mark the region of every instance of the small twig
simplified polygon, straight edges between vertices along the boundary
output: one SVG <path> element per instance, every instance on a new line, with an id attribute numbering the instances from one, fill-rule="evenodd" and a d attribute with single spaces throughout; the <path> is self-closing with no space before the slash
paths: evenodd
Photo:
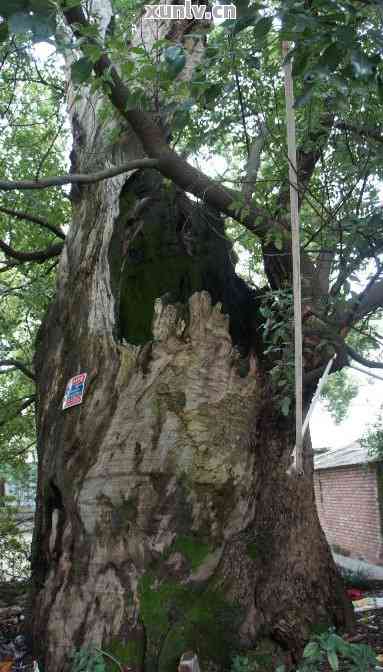
<path id="1" fill-rule="evenodd" d="M 11 209 L 11 208 L 0 206 L 0 212 L 9 215 L 9 216 L 19 220 L 25 220 L 38 225 L 50 231 L 65 241 L 65 235 L 63 231 L 59 228 L 51 224 L 44 218 L 25 212 Z"/>
<path id="2" fill-rule="evenodd" d="M 121 663 L 115 657 L 109 653 L 97 647 L 95 647 L 95 650 L 100 653 L 104 656 L 107 657 L 117 664 L 117 665 L 119 668 L 120 672 L 123 672 L 123 667 Z"/>

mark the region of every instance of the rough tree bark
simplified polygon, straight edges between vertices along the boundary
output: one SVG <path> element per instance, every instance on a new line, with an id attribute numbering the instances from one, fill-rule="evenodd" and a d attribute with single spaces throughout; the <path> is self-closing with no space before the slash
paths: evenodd
<path id="1" fill-rule="evenodd" d="M 101 647 L 135 670 L 173 671 L 181 654 L 189 648 L 198 651 L 203 666 L 222 669 L 236 649 L 254 650 L 264 664 L 280 653 L 296 658 L 313 627 L 325 624 L 345 625 L 352 617 L 316 514 L 312 483 L 312 460 L 307 443 L 305 476 L 298 479 L 287 475 L 293 444 L 292 420 L 282 418 L 275 408 L 261 358 L 250 354 L 257 337 L 257 296 L 236 275 L 220 217 L 164 183 L 153 170 L 82 187 L 74 195 L 73 222 L 61 256 L 56 297 L 40 330 L 35 364 L 38 385 L 39 476 L 36 525 L 33 547 L 33 635 L 41 669 L 56 672 L 69 668 L 69 654 L 89 642 Z M 85 172 L 90 157 L 118 163 L 142 156 L 140 144 L 128 127 L 123 128 L 122 141 L 109 146 L 107 130 L 93 114 L 100 102 L 85 97 L 71 107 L 77 168 Z M 81 406 L 60 410 L 67 379 L 80 372 L 88 372 L 87 390 Z"/>

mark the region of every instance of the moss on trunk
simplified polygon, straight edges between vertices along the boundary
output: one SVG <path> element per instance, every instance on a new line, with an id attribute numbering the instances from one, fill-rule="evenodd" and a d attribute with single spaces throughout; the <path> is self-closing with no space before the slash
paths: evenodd
<path id="1" fill-rule="evenodd" d="M 252 290 L 234 273 L 232 246 L 225 236 L 223 220 L 220 216 L 205 207 L 191 201 L 174 187 L 167 185 L 159 175 L 151 170 L 131 177 L 122 191 L 120 202 L 120 213 L 110 248 L 113 287 L 117 298 L 116 304 L 118 312 L 119 337 L 131 343 L 140 345 L 152 339 L 152 324 L 154 304 L 156 298 L 166 296 L 169 303 L 187 303 L 193 293 L 204 290 L 208 291 L 214 303 L 221 301 L 224 312 L 231 317 L 230 332 L 234 342 L 245 355 L 260 339 L 259 325 L 258 294 Z"/>

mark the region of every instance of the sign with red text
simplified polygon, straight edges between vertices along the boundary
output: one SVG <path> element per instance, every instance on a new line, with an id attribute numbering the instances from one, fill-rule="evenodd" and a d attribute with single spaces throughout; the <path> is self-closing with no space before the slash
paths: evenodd
<path id="1" fill-rule="evenodd" d="M 71 378 L 68 383 L 66 387 L 62 406 L 63 410 L 74 406 L 82 403 L 85 388 L 85 384 L 87 376 L 87 373 L 81 373 Z"/>

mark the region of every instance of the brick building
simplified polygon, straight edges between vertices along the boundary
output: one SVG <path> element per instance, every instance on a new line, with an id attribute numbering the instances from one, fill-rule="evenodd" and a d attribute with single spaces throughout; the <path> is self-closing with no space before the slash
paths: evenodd
<path id="1" fill-rule="evenodd" d="M 378 565 L 383 565 L 383 462 L 370 457 L 366 448 L 356 442 L 340 449 L 331 449 L 323 451 L 316 451 L 314 481 L 316 501 L 321 524 L 332 550 L 339 554 L 366 561 Z"/>

